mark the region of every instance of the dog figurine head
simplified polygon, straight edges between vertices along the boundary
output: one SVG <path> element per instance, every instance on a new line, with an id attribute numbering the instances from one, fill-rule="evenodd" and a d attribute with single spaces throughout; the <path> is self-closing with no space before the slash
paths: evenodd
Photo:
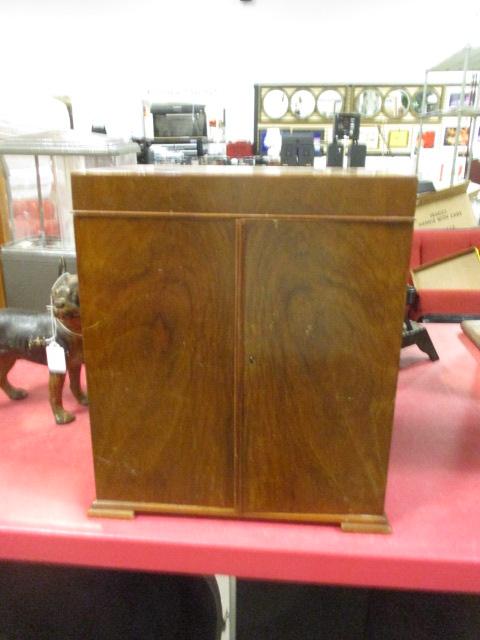
<path id="1" fill-rule="evenodd" d="M 57 322 L 64 326 L 69 330 L 75 333 L 81 334 L 80 303 L 78 289 L 78 276 L 64 271 L 57 279 L 53 285 L 51 291 L 51 305 L 53 314 Z"/>

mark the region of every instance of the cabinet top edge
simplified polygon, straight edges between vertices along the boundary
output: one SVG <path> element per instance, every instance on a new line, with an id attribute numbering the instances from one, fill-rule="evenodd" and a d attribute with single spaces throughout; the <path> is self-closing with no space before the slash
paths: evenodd
<path id="1" fill-rule="evenodd" d="M 349 180 L 353 178 L 362 180 L 381 179 L 403 179 L 409 181 L 416 181 L 416 177 L 412 171 L 401 172 L 397 171 L 380 171 L 361 168 L 324 168 L 277 166 L 253 166 L 243 165 L 239 166 L 225 165 L 184 165 L 176 166 L 154 165 L 126 165 L 117 167 L 105 168 L 96 168 L 74 171 L 71 176 L 76 179 L 102 177 L 115 177 L 122 176 L 151 178 L 160 177 L 173 179 L 187 177 L 191 178 L 197 176 L 203 178 L 208 177 L 249 178 L 276 177 L 283 178 L 287 177 L 310 178 L 325 180 Z"/>
<path id="2" fill-rule="evenodd" d="M 325 171 L 308 168 L 268 167 L 179 167 L 139 166 L 114 170 L 88 171 L 82 174 L 72 174 L 72 188 L 73 208 L 77 211 L 147 211 L 188 213 L 273 214 L 303 214 L 383 216 L 413 216 L 416 204 L 417 179 L 413 176 L 349 170 Z"/>

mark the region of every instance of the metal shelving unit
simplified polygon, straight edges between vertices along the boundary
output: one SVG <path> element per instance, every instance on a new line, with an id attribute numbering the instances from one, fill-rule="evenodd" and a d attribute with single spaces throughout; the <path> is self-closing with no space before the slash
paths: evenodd
<path id="1" fill-rule="evenodd" d="M 424 122 L 435 117 L 442 121 L 446 118 L 456 118 L 456 129 L 453 147 L 453 158 L 450 179 L 450 187 L 455 181 L 458 158 L 462 147 L 466 157 L 465 180 L 469 179 L 471 162 L 473 158 L 473 149 L 477 120 L 480 115 L 480 47 L 474 48 L 467 46 L 465 48 L 449 57 L 437 65 L 427 70 L 425 74 L 421 113 L 419 118 L 420 124 L 416 153 L 416 173 L 419 173 L 420 156 L 422 151 L 422 134 Z M 448 77 L 448 85 L 455 86 L 459 89 L 458 103 L 449 108 L 444 104 L 440 110 L 429 109 L 428 100 L 429 87 L 436 85 L 440 81 L 445 82 Z M 462 123 L 466 118 L 470 119 L 468 144 L 461 145 L 461 133 Z"/>

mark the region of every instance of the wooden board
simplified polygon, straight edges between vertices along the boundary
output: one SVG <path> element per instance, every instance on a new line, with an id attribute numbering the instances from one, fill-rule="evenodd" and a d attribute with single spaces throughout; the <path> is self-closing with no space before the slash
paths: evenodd
<path id="1" fill-rule="evenodd" d="M 89 392 L 97 494 L 110 500 L 149 501 L 209 507 L 231 508 L 233 504 L 233 389 L 234 293 L 234 230 L 232 222 L 122 219 L 108 220 L 98 218 L 77 220 L 77 244 L 80 250 L 78 268 L 81 285 L 82 317 Z"/>
<path id="2" fill-rule="evenodd" d="M 0 162 L 0 246 L 4 244 L 11 239 L 9 229 L 8 206 L 6 181 L 2 171 L 2 165 Z M 0 261 L 0 308 L 5 307 L 6 303 L 5 290 L 4 284 L 2 263 Z"/>
<path id="3" fill-rule="evenodd" d="M 367 173 L 356 170 L 329 170 L 321 172 L 307 167 L 227 167 L 218 166 L 167 168 L 151 165 L 143 165 L 127 170 L 95 170 L 72 176 L 72 191 L 75 211 L 90 210 L 117 212 L 228 213 L 234 215 L 242 214 L 277 215 L 330 215 L 412 217 L 416 202 L 416 179 L 409 176 Z"/>
<path id="4" fill-rule="evenodd" d="M 403 248 L 408 241 L 409 229 L 403 225 L 393 226 L 360 222 L 353 225 L 339 221 L 279 221 L 275 223 L 262 221 L 246 222 L 245 343 L 245 403 L 242 448 L 243 509 L 249 513 L 369 513 L 382 514 L 397 373 L 403 309 L 405 301 L 403 273 L 397 267 L 404 262 Z"/>
<path id="5" fill-rule="evenodd" d="M 461 323 L 461 327 L 463 331 L 478 348 L 480 348 L 480 320 L 463 320 Z"/>
<path id="6" fill-rule="evenodd" d="M 423 289 L 446 290 L 480 290 L 480 258 L 478 248 L 473 247 L 461 252 L 447 256 L 439 260 L 424 264 L 412 270 L 412 279 L 415 287 L 419 290 Z"/>

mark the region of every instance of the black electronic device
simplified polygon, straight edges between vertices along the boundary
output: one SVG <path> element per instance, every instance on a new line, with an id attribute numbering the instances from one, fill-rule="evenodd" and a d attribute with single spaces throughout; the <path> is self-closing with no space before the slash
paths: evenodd
<path id="1" fill-rule="evenodd" d="M 188 139 L 184 138 L 179 139 L 178 142 L 167 142 L 165 138 L 158 138 L 132 137 L 132 141 L 139 145 L 140 150 L 137 154 L 137 164 L 156 164 L 156 152 L 159 148 L 163 148 L 168 156 L 168 151 L 173 151 L 182 152 L 183 156 L 180 164 L 190 164 L 192 158 L 200 158 L 206 154 L 206 147 L 202 138 L 192 138 Z"/>
<path id="2" fill-rule="evenodd" d="M 365 167 L 366 157 L 366 153 L 367 149 L 365 144 L 352 143 L 349 149 L 348 154 L 348 167 Z"/>
<path id="3" fill-rule="evenodd" d="M 343 145 L 335 141 L 328 145 L 327 150 L 327 167 L 343 167 L 344 150 Z"/>
<path id="4" fill-rule="evenodd" d="M 356 113 L 340 113 L 335 115 L 334 119 L 333 142 L 328 145 L 327 152 L 327 167 L 343 167 L 345 149 L 348 157 L 347 163 L 348 167 L 365 167 L 366 155 L 366 145 L 362 144 L 358 144 L 358 140 L 360 131 L 360 114 Z M 348 148 L 344 146 L 343 140 L 352 141 Z"/>
<path id="5" fill-rule="evenodd" d="M 356 113 L 339 113 L 335 114 L 334 127 L 334 139 L 343 139 L 347 138 L 353 141 L 358 141 L 360 129 L 360 114 Z"/>
<path id="6" fill-rule="evenodd" d="M 186 138 L 207 137 L 207 121 L 205 109 L 205 105 L 201 105 L 185 103 L 154 103 L 149 107 L 153 118 L 153 129 L 155 138 Z"/>
<path id="7" fill-rule="evenodd" d="M 106 135 L 106 127 L 103 125 L 92 125 L 91 129 L 92 133 L 102 134 Z"/>
<path id="8" fill-rule="evenodd" d="M 295 134 L 287 133 L 282 133 L 281 163 L 290 166 L 312 166 L 314 162 L 314 137 L 312 132 L 296 132 Z"/>

